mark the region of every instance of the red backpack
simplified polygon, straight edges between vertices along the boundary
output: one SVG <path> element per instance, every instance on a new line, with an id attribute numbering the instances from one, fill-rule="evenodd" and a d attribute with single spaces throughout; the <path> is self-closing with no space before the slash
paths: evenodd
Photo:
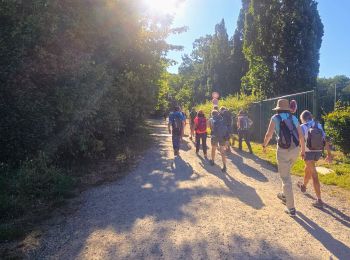
<path id="1" fill-rule="evenodd" d="M 205 117 L 198 117 L 198 122 L 195 130 L 201 132 L 205 132 L 207 127 L 206 121 L 207 121 Z"/>

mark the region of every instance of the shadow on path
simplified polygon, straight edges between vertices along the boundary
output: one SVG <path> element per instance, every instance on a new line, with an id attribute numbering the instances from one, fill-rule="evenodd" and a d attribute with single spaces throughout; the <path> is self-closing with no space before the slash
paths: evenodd
<path id="1" fill-rule="evenodd" d="M 201 159 L 200 165 L 208 172 L 222 180 L 225 184 L 230 190 L 233 196 L 237 198 L 241 201 L 247 205 L 252 207 L 255 209 L 260 209 L 265 206 L 260 197 L 257 193 L 255 189 L 242 182 L 236 180 L 227 173 L 223 173 L 220 168 L 216 165 L 213 166 L 209 165 L 209 161 L 205 160 L 201 156 L 197 156 Z"/>
<path id="2" fill-rule="evenodd" d="M 340 241 L 336 239 L 329 233 L 319 226 L 317 224 L 300 212 L 298 212 L 295 221 L 309 233 L 316 239 L 328 250 L 339 259 L 350 259 L 350 248 L 346 245 Z"/>
<path id="3" fill-rule="evenodd" d="M 318 209 L 325 213 L 329 214 L 331 216 L 337 221 L 341 223 L 343 225 L 349 228 L 350 228 L 350 217 L 339 210 L 326 203 L 324 203 L 324 205 L 322 209 Z M 313 200 L 315 200 L 317 199 L 313 196 L 307 193 L 305 193 L 305 196 Z"/>
<path id="4" fill-rule="evenodd" d="M 256 180 L 262 182 L 268 182 L 268 180 L 265 175 L 256 169 L 247 164 L 246 165 L 243 161 L 243 157 L 241 155 L 237 154 L 237 155 L 230 153 L 228 153 L 227 156 L 228 159 L 232 161 L 233 164 L 237 166 L 237 167 L 240 172 L 248 177 L 254 178 Z"/>

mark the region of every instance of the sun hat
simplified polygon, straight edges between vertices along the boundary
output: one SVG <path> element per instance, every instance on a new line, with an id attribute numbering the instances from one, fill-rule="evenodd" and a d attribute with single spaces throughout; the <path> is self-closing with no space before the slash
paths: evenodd
<path id="1" fill-rule="evenodd" d="M 277 103 L 276 107 L 271 110 L 284 110 L 288 111 L 290 110 L 289 101 L 290 100 L 284 99 L 279 99 L 277 102 Z"/>

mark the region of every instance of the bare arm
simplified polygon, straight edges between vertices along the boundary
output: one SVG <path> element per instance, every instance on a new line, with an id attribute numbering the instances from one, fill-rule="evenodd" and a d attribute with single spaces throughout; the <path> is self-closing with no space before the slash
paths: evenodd
<path id="1" fill-rule="evenodd" d="M 302 132 L 302 130 L 300 126 L 299 125 L 297 129 L 299 137 L 299 138 L 301 149 L 300 153 L 302 158 L 304 159 L 305 155 L 305 143 L 304 136 Z"/>
<path id="2" fill-rule="evenodd" d="M 171 124 L 169 119 L 168 128 L 169 134 L 171 134 Z"/>
<path id="3" fill-rule="evenodd" d="M 262 146 L 264 150 L 266 146 L 267 146 L 271 139 L 273 135 L 275 127 L 275 123 L 271 118 L 270 123 L 268 129 L 265 135 L 264 141 Z"/>
<path id="4" fill-rule="evenodd" d="M 333 162 L 332 161 L 331 146 L 329 141 L 327 139 L 325 145 L 325 146 L 327 153 L 326 161 L 329 163 Z"/>

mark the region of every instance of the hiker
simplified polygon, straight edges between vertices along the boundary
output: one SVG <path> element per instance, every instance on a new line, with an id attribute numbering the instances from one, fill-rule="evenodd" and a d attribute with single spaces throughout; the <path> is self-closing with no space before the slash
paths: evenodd
<path id="1" fill-rule="evenodd" d="M 317 208 L 323 208 L 323 202 L 321 198 L 320 182 L 318 176 L 315 165 L 322 155 L 324 148 L 327 150 L 327 154 L 326 161 L 330 163 L 332 160 L 330 145 L 326 138 L 326 135 L 323 129 L 321 124 L 314 120 L 312 115 L 310 111 L 306 110 L 300 115 L 300 119 L 302 123 L 301 127 L 306 145 L 304 161 L 305 161 L 305 172 L 304 179 L 303 183 L 298 182 L 298 186 L 303 193 L 306 192 L 307 184 L 312 177 L 313 182 L 313 186 L 316 194 L 317 200 L 312 205 Z"/>
<path id="2" fill-rule="evenodd" d="M 175 106 L 172 113 L 170 113 L 169 118 L 168 126 L 169 134 L 172 134 L 172 140 L 174 152 L 175 157 L 176 156 L 180 155 L 179 154 L 180 145 L 183 133 L 183 130 L 185 125 L 184 121 L 185 119 L 183 115 L 180 111 L 180 107 L 176 106 Z"/>
<path id="3" fill-rule="evenodd" d="M 184 125 L 183 125 L 181 137 L 181 141 L 182 141 L 185 133 L 185 128 L 187 124 L 186 119 L 187 121 L 187 116 L 186 114 L 180 106 L 180 113 L 182 114 L 183 118 Z"/>
<path id="4" fill-rule="evenodd" d="M 294 199 L 291 176 L 291 168 L 298 156 L 299 151 L 303 159 L 305 155 L 305 145 L 302 131 L 297 118 L 291 114 L 289 101 L 286 99 L 278 99 L 277 106 L 273 109 L 278 113 L 271 117 L 270 123 L 262 145 L 263 150 L 266 154 L 266 148 L 275 131 L 277 138 L 277 149 L 276 153 L 278 164 L 278 171 L 282 180 L 282 193 L 278 193 L 277 196 L 286 206 L 286 213 L 293 217 L 296 215 L 296 211 L 294 203 Z"/>
<path id="5" fill-rule="evenodd" d="M 195 109 L 196 108 L 192 108 L 192 109 L 190 113 L 190 140 L 194 140 L 193 139 L 195 129 L 194 124 L 194 119 L 197 117 L 197 113 Z"/>
<path id="6" fill-rule="evenodd" d="M 297 110 L 297 104 L 296 100 L 291 100 L 290 103 L 290 110 L 292 114 L 295 114 Z"/>
<path id="7" fill-rule="evenodd" d="M 232 114 L 226 107 L 222 106 L 220 109 L 220 115 L 222 116 L 227 129 L 227 132 L 225 137 L 226 139 L 226 150 L 229 152 L 231 152 L 230 145 L 230 138 L 231 138 L 233 133 L 232 120 Z"/>
<path id="8" fill-rule="evenodd" d="M 253 153 L 250 142 L 250 134 L 249 129 L 251 126 L 253 122 L 243 110 L 241 110 L 238 115 L 237 122 L 237 128 L 239 140 L 239 150 L 242 150 L 242 142 L 244 137 L 245 142 L 247 145 L 250 153 L 253 154 Z"/>
<path id="9" fill-rule="evenodd" d="M 215 155 L 217 147 L 219 147 L 219 148 L 222 158 L 223 165 L 222 172 L 226 172 L 227 168 L 226 166 L 225 147 L 225 136 L 227 133 L 226 124 L 225 126 L 224 121 L 218 110 L 213 110 L 211 113 L 211 117 L 208 121 L 209 126 L 211 130 L 211 146 L 212 144 L 211 153 L 211 158 L 210 163 L 213 167 L 215 160 Z"/>
<path id="10" fill-rule="evenodd" d="M 202 147 L 204 155 L 204 156 L 207 160 L 207 146 L 206 142 L 207 138 L 207 120 L 202 110 L 199 110 L 194 120 L 195 137 L 196 143 L 196 153 L 198 156 L 200 148 L 200 143 L 202 139 Z"/>

